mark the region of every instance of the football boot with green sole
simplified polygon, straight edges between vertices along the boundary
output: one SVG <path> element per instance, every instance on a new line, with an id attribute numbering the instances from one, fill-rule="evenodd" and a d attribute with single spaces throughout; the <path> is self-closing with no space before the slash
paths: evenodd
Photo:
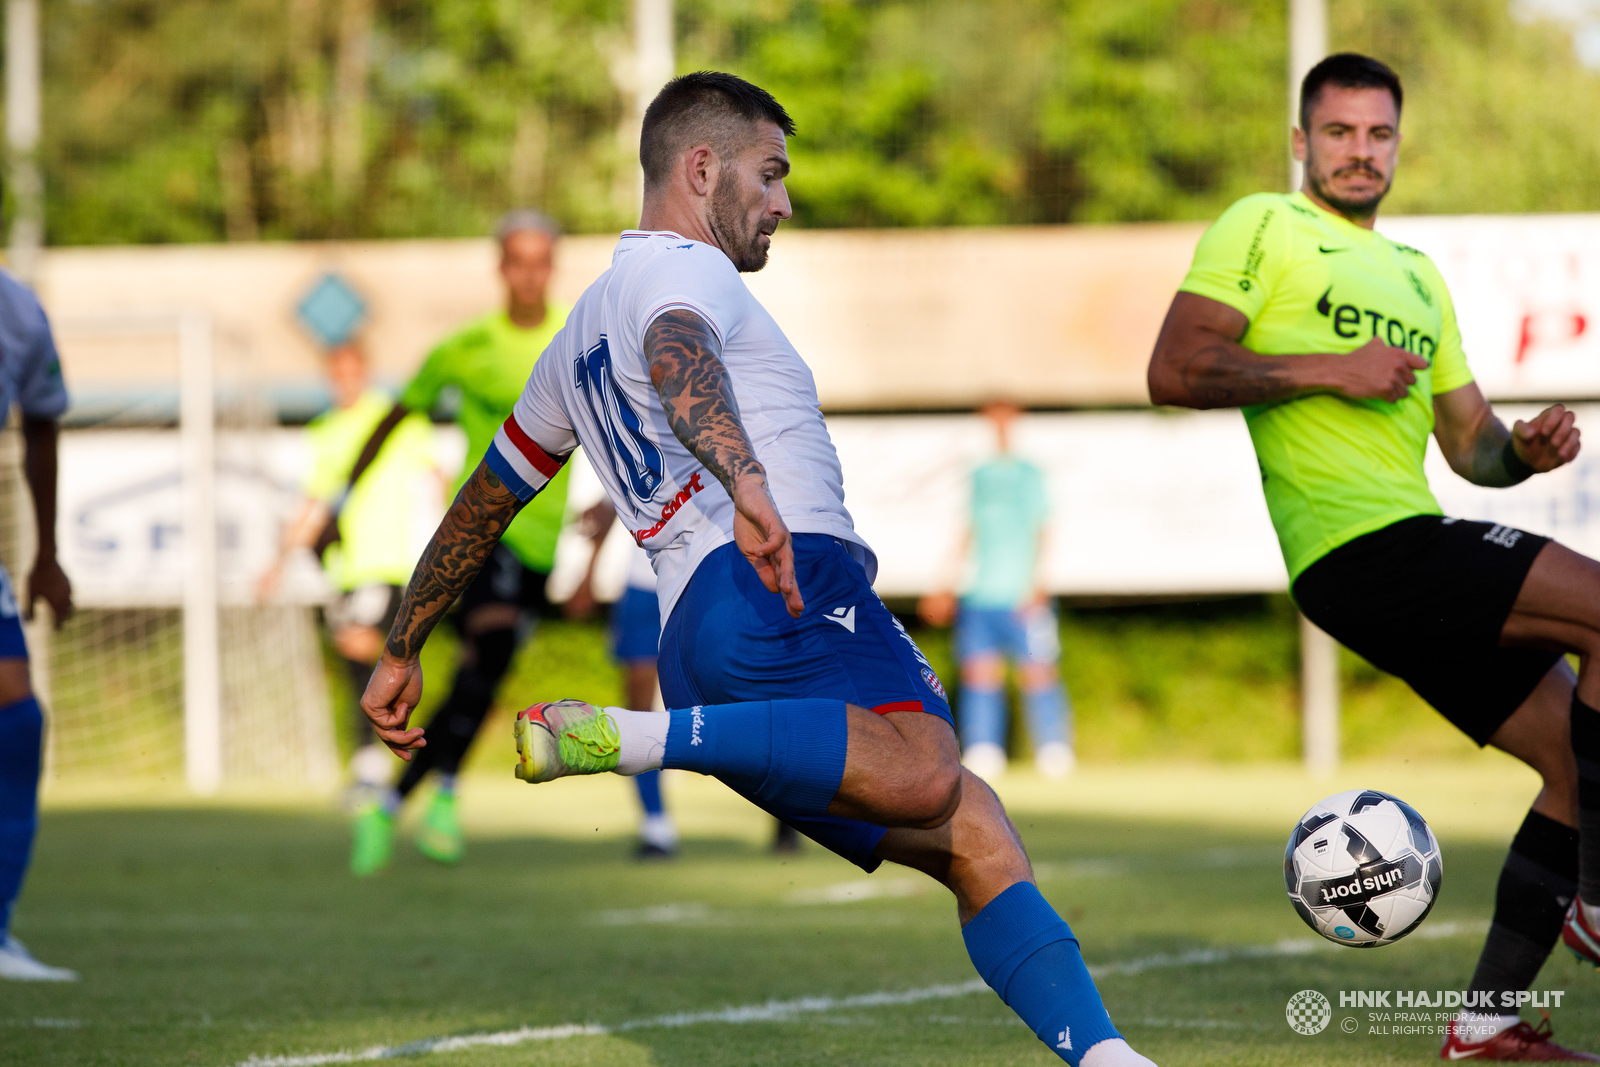
<path id="1" fill-rule="evenodd" d="M 353 824 L 353 846 L 350 861 L 350 872 L 359 877 L 371 876 L 389 865 L 393 852 L 394 818 L 380 803 L 370 803 L 357 810 Z"/>
<path id="2" fill-rule="evenodd" d="M 578 700 L 563 700 L 550 703 L 537 704 L 520 713 L 513 728 L 520 759 L 515 771 L 517 777 L 529 783 L 542 783 L 567 775 L 591 774 L 614 770 L 620 759 L 620 736 L 612 716 L 602 709 Z"/>
<path id="3" fill-rule="evenodd" d="M 464 839 L 457 811 L 456 798 L 453 792 L 435 792 L 423 818 L 415 842 L 416 846 L 423 855 L 440 863 L 453 864 L 460 861 L 464 853 Z"/>

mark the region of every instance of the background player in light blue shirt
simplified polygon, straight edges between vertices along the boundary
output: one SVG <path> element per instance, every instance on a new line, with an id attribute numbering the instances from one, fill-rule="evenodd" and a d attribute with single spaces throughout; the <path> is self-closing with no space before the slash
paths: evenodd
<path id="1" fill-rule="evenodd" d="M 981 410 L 996 432 L 998 454 L 978 467 L 973 473 L 969 528 L 961 549 L 971 576 L 957 611 L 953 588 L 925 597 L 920 611 L 927 622 L 946 626 L 956 616 L 956 643 L 962 674 L 960 706 L 963 764 L 985 779 L 1005 771 L 1007 716 L 1004 688 L 1006 659 L 1015 663 L 1040 772 L 1056 778 L 1069 773 L 1074 763 L 1070 731 L 1070 702 L 1058 672 L 1060 649 L 1057 616 L 1040 574 L 1049 507 L 1045 478 L 1037 466 L 1011 452 L 1013 423 L 1022 410 L 1009 402 L 993 401 Z"/>
<path id="2" fill-rule="evenodd" d="M 41 768 L 43 717 L 32 691 L 20 614 L 30 613 L 39 597 L 51 605 L 58 625 L 72 614 L 71 585 L 57 562 L 55 533 L 58 420 L 69 403 L 46 314 L 33 294 L 7 273 L 0 272 L 0 423 L 5 420 L 13 403 L 20 406 L 25 447 L 24 474 L 33 500 L 37 526 L 37 554 L 21 600 L 16 597 L 9 575 L 0 566 L 0 979 L 71 982 L 79 977 L 72 971 L 39 963 L 9 932 L 11 914 L 27 868 L 37 824 L 37 797 Z"/>

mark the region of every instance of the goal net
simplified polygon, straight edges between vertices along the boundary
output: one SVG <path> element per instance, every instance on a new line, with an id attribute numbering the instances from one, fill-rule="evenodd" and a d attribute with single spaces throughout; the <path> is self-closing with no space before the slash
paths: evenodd
<path id="1" fill-rule="evenodd" d="M 59 554 L 74 584 L 77 611 L 56 630 L 46 608 L 27 626 L 35 688 L 47 713 L 46 779 L 50 784 L 147 783 L 194 781 L 195 718 L 209 719 L 213 784 L 280 783 L 323 788 L 337 779 L 338 761 L 316 611 L 323 592 L 314 581 L 293 582 L 272 604 L 256 603 L 252 580 L 272 558 L 282 516 L 295 501 L 295 436 L 279 429 L 245 373 L 249 347 L 237 338 L 221 338 L 209 347 L 216 385 L 205 454 L 195 455 L 170 390 L 86 399 L 91 423 L 63 431 L 58 526 Z M 179 337 L 173 319 L 57 322 L 58 341 L 79 360 L 102 359 L 140 367 L 148 382 L 152 366 L 169 369 L 177 382 Z M 22 436 L 14 416 L 0 435 L 0 555 L 22 595 L 35 551 L 34 513 L 22 472 Z M 184 523 L 195 503 L 191 481 L 201 468 L 209 473 L 208 516 L 214 539 L 215 577 L 208 596 L 197 599 L 189 575 L 203 554 Z M 186 658 L 185 626 L 210 616 L 213 693 L 192 692 L 195 673 Z M 209 325 L 195 335 L 208 340 Z"/>

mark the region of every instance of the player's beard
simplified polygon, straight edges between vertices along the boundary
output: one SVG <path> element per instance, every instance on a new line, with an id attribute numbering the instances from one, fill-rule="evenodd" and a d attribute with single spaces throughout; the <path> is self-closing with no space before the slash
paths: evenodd
<path id="1" fill-rule="evenodd" d="M 759 222 L 752 221 L 748 212 L 739 202 L 737 183 L 731 175 L 720 176 L 711 198 L 709 226 L 721 243 L 721 247 L 740 272 L 758 272 L 767 264 L 769 250 L 761 244 L 759 237 L 764 233 L 771 234 L 771 230 L 764 230 Z"/>
<path id="2" fill-rule="evenodd" d="M 1364 218 L 1373 216 L 1392 185 L 1392 174 L 1386 178 L 1373 168 L 1362 165 L 1352 165 L 1335 170 L 1330 177 L 1337 177 L 1345 173 L 1361 171 L 1382 181 L 1382 186 L 1372 195 L 1358 199 L 1343 197 L 1333 191 L 1330 181 L 1324 178 L 1314 159 L 1309 158 L 1306 165 L 1306 174 L 1311 190 L 1325 203 L 1347 217 Z"/>

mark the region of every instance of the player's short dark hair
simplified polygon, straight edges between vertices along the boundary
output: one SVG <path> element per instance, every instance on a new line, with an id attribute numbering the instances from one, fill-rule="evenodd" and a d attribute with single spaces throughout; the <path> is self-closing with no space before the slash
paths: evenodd
<path id="1" fill-rule="evenodd" d="M 1310 109 L 1325 86 L 1332 85 L 1343 88 L 1366 88 L 1385 89 L 1391 94 L 1398 114 L 1402 108 L 1403 93 L 1399 77 L 1390 67 L 1378 60 L 1358 53 L 1346 52 L 1328 56 L 1315 65 L 1305 76 L 1300 90 L 1299 117 L 1301 129 L 1307 130 Z"/>
<path id="2" fill-rule="evenodd" d="M 708 144 L 724 160 L 749 144 L 748 125 L 764 120 L 775 123 L 787 137 L 796 131 L 792 118 L 770 93 L 736 75 L 711 71 L 700 71 L 674 78 L 658 93 L 645 112 L 641 130 L 640 157 L 647 187 L 665 180 L 680 152 L 697 144 Z"/>
<path id="3" fill-rule="evenodd" d="M 497 243 L 502 245 L 513 233 L 529 231 L 545 234 L 554 243 L 561 235 L 560 226 L 555 220 L 541 212 L 532 209 L 520 208 L 506 212 L 497 220 L 493 233 Z"/>

